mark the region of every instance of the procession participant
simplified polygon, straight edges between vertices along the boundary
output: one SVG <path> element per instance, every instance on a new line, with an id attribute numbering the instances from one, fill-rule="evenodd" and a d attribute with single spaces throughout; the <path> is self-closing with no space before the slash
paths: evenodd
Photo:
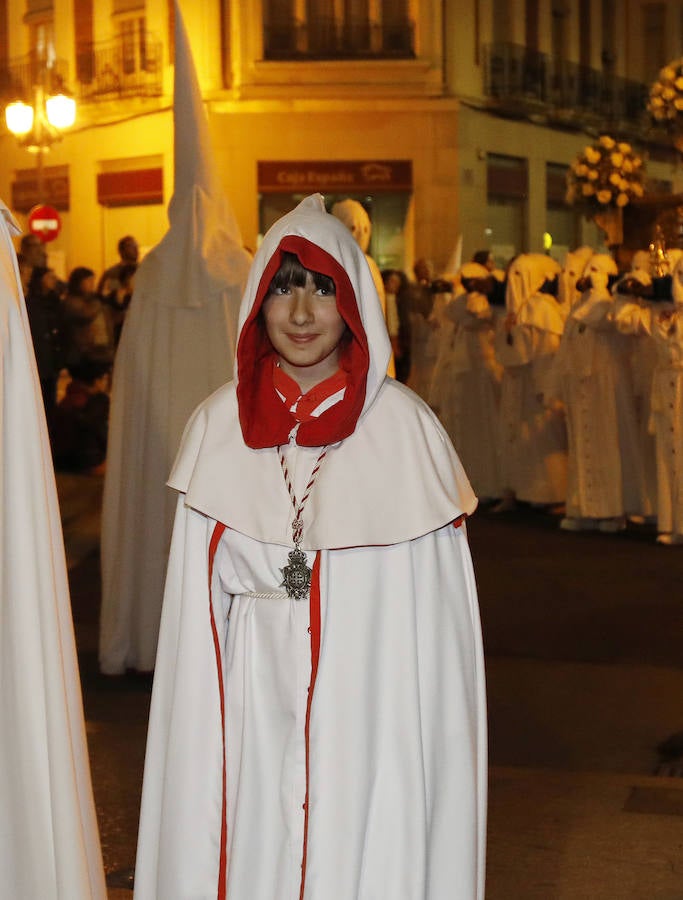
<path id="1" fill-rule="evenodd" d="M 372 275 L 376 290 L 379 297 L 385 320 L 387 320 L 387 305 L 384 284 L 379 268 L 368 252 L 372 228 L 370 217 L 361 203 L 351 198 L 347 198 L 333 204 L 331 212 L 337 218 L 349 229 L 365 256 Z M 387 374 L 394 378 L 396 374 L 393 349 L 387 369 Z"/>
<path id="2" fill-rule="evenodd" d="M 191 52 L 180 10 L 176 3 L 174 87 L 174 192 L 169 205 L 169 229 L 159 243 L 147 254 L 136 271 L 134 291 L 115 358 L 102 516 L 102 597 L 99 640 L 99 664 L 103 675 L 122 675 L 129 669 L 148 674 L 154 666 L 166 568 L 174 515 L 174 501 L 164 482 L 177 451 L 186 420 L 200 400 L 231 377 L 240 299 L 251 259 L 243 248 L 240 231 L 212 155 L 208 126 Z"/>
<path id="3" fill-rule="evenodd" d="M 504 511 L 512 506 L 515 498 L 537 505 L 549 506 L 564 503 L 566 488 L 566 436 L 563 418 L 559 410 L 546 402 L 549 385 L 552 361 L 560 340 L 563 325 L 557 302 L 543 289 L 559 274 L 559 264 L 549 256 L 542 254 L 522 254 L 510 264 L 507 276 L 506 303 L 507 317 L 498 320 L 495 339 L 496 357 L 503 367 L 500 410 L 504 497 L 497 511 Z"/>
<path id="4" fill-rule="evenodd" d="M 308 198 L 271 228 L 256 254 L 241 307 L 235 378 L 200 405 L 188 424 L 169 484 L 180 493 L 166 586 L 147 747 L 135 892 L 136 900 L 218 897 L 223 900 L 381 896 L 421 900 L 483 900 L 486 774 L 484 675 L 475 587 L 464 524 L 477 502 L 449 440 L 432 412 L 407 389 L 385 375 L 391 346 L 370 271 L 356 242 L 316 195 Z"/>
<path id="5" fill-rule="evenodd" d="M 618 332 L 615 325 L 615 302 L 609 288 L 618 275 L 616 263 L 607 254 L 596 254 L 591 258 L 579 286 L 583 293 L 581 301 L 568 318 L 557 360 L 557 370 L 565 406 L 569 443 L 569 463 L 566 516 L 559 525 L 566 530 L 593 528 L 609 532 L 624 529 L 626 515 L 639 513 L 642 506 L 644 479 L 627 351 L 627 338 Z"/>
<path id="6" fill-rule="evenodd" d="M 502 370 L 494 355 L 494 311 L 488 299 L 496 287 L 495 278 L 486 267 L 474 261 L 461 266 L 459 274 L 463 290 L 446 307 L 444 313 L 454 326 L 448 347 L 443 350 L 436 367 L 433 388 L 440 387 L 439 396 L 435 401 L 440 418 L 455 446 L 475 491 L 482 500 L 500 498 L 502 493 L 499 422 L 500 385 Z"/>
<path id="7" fill-rule="evenodd" d="M 654 372 L 652 388 L 652 423 L 656 439 L 658 486 L 658 543 L 667 545 L 683 543 L 683 463 L 682 457 L 683 438 L 683 256 L 675 264 L 672 281 L 672 304 L 663 304 L 661 309 L 653 310 L 652 332 L 658 356 L 658 362 Z"/>
<path id="8" fill-rule="evenodd" d="M 657 473 L 655 439 L 650 430 L 651 418 L 651 399 L 653 375 L 657 362 L 657 350 L 652 339 L 652 321 L 655 292 L 650 266 L 650 255 L 648 251 L 635 251 L 632 260 L 632 268 L 616 282 L 612 290 L 615 297 L 614 321 L 617 329 L 621 334 L 630 336 L 631 347 L 627 349 L 636 414 L 640 451 L 643 464 L 644 486 L 641 510 L 628 518 L 638 524 L 655 520 L 657 504 Z M 671 277 L 665 280 L 668 299 L 671 293 Z"/>
<path id="9" fill-rule="evenodd" d="M 567 253 L 562 264 L 562 268 L 558 277 L 558 302 L 563 319 L 566 320 L 572 310 L 581 298 L 581 292 L 576 290 L 576 283 L 583 276 L 587 263 L 594 251 L 589 246 L 581 246 L 575 250 Z"/>
<path id="10" fill-rule="evenodd" d="M 106 900 L 106 891 L 91 782 L 63 542 L 55 481 L 38 376 L 20 278 L 10 235 L 19 231 L 6 206 L 0 202 L 0 497 L 0 833 L 1 895 L 12 900 Z"/>

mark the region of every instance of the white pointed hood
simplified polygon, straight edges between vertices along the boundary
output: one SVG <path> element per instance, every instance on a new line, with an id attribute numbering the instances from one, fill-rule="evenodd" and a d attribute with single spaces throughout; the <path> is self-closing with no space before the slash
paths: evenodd
<path id="1" fill-rule="evenodd" d="M 174 133 L 174 193 L 169 205 L 169 229 L 159 244 L 149 252 L 140 265 L 136 278 L 135 294 L 143 302 L 153 302 L 173 307 L 198 308 L 222 298 L 225 291 L 234 290 L 244 283 L 250 263 L 249 254 L 244 250 L 240 233 L 232 208 L 223 190 L 213 158 L 208 127 L 189 41 L 180 9 L 176 2 L 175 15 Z"/>
<path id="2" fill-rule="evenodd" d="M 518 314 L 523 305 L 535 294 L 539 291 L 546 279 L 555 277 L 560 270 L 559 264 L 551 257 L 544 254 L 534 253 L 520 254 L 512 263 L 509 268 L 507 278 L 506 305 L 509 312 Z"/>

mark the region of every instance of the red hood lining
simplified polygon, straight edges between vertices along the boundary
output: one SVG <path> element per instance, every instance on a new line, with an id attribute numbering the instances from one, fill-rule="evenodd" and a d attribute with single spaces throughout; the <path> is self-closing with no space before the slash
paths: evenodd
<path id="1" fill-rule="evenodd" d="M 295 418 L 281 401 L 274 389 L 271 362 L 274 350 L 265 330 L 260 313 L 271 282 L 281 264 L 283 251 L 294 253 L 304 267 L 331 277 L 335 283 L 337 308 L 347 326 L 350 338 L 345 341 L 340 357 L 340 364 L 347 377 L 347 389 L 343 399 L 318 417 L 299 426 L 296 440 L 300 446 L 320 446 L 338 442 L 353 433 L 364 405 L 369 364 L 369 349 L 354 290 L 346 271 L 334 257 L 308 239 L 294 235 L 286 235 L 268 262 L 260 279 L 253 306 L 239 336 L 237 352 L 237 397 L 240 423 L 245 444 L 255 450 L 287 443 L 290 433 L 297 423 Z"/>

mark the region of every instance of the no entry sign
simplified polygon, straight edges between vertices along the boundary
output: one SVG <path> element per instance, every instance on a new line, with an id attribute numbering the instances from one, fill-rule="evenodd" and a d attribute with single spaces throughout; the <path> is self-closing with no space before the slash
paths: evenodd
<path id="1" fill-rule="evenodd" d="M 36 235 L 45 243 L 55 240 L 59 235 L 61 228 L 61 219 L 57 210 L 53 207 L 46 205 L 38 205 L 33 208 L 29 214 L 28 219 L 28 228 L 31 233 Z"/>

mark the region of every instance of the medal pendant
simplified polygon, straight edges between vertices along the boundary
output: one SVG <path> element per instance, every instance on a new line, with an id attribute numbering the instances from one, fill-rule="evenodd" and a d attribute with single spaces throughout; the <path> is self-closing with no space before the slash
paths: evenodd
<path id="1" fill-rule="evenodd" d="M 311 582 L 312 570 L 308 567 L 306 555 L 297 547 L 288 553 L 289 564 L 281 569 L 283 577 L 282 585 L 286 590 L 288 597 L 297 600 L 304 599 L 308 596 Z"/>

